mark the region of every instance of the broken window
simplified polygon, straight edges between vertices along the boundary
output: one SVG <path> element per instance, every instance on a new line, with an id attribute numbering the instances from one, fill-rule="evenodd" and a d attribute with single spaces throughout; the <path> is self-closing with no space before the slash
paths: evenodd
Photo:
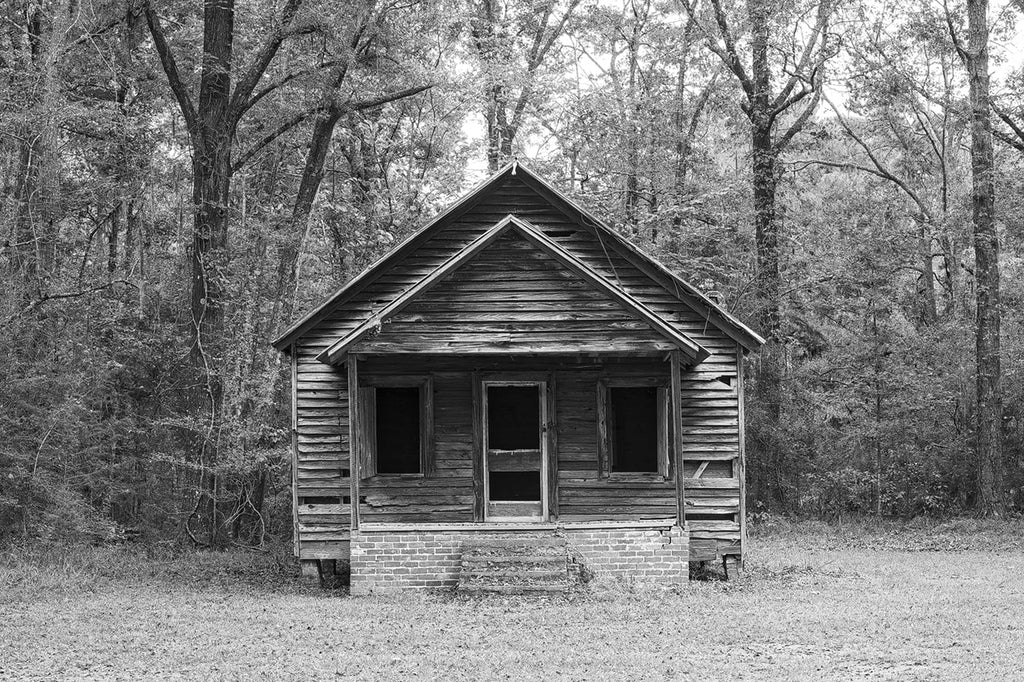
<path id="1" fill-rule="evenodd" d="M 600 467 L 603 477 L 612 474 L 646 473 L 659 474 L 664 477 L 669 477 L 668 418 L 668 392 L 666 387 L 655 385 L 626 385 L 604 382 L 600 389 L 599 424 Z"/>
<path id="2" fill-rule="evenodd" d="M 376 475 L 423 474 L 428 472 L 432 442 L 431 384 L 428 378 L 403 377 L 390 380 L 385 384 L 360 388 L 360 414 L 362 441 L 360 465 L 362 479 Z"/>
<path id="3" fill-rule="evenodd" d="M 487 387 L 488 448 L 494 450 L 531 450 L 540 448 L 540 437 L 539 418 L 540 414 L 539 391 L 537 385 L 492 385 Z"/>
<path id="4" fill-rule="evenodd" d="M 377 474 L 398 474 L 421 473 L 420 412 L 420 389 L 416 387 L 382 387 L 376 389 L 375 405 L 376 469 Z"/>

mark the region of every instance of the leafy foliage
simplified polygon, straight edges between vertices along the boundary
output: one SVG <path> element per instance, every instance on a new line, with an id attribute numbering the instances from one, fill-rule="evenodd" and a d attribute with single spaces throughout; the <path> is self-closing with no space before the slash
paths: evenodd
<path id="1" fill-rule="evenodd" d="M 0 292 L 0 434 L 0 543 L 26 538 L 189 542 L 203 495 L 213 498 L 213 533 L 196 540 L 252 546 L 291 536 L 288 376 L 267 340 L 413 231 L 480 177 L 484 166 L 516 152 L 640 245 L 748 321 L 756 319 L 760 303 L 748 118 L 740 107 L 745 95 L 706 42 L 715 35 L 708 11 L 658 1 L 499 3 L 482 0 L 381 3 L 303 2 L 235 132 L 223 251 L 214 258 L 223 325 L 203 364 L 195 360 L 191 260 L 195 252 L 194 146 L 141 4 L 104 2 L 72 10 L 66 1 L 6 3 L 0 53 L 0 216 L 6 228 L 0 258 L 7 286 Z M 780 277 L 780 412 L 748 400 L 750 509 L 758 513 L 947 515 L 975 506 L 974 284 L 966 80 L 940 7 L 903 2 L 894 5 L 842 4 L 828 28 L 828 66 L 813 75 L 829 95 L 779 152 L 776 202 Z M 1013 126 L 1020 122 L 1020 55 L 1004 53 L 996 85 L 998 229 L 1003 251 L 1003 437 L 1009 502 L 1024 506 L 1024 160 Z M 172 1 L 147 4 L 161 20 L 184 87 L 195 96 L 202 65 L 203 21 L 194 4 Z M 239 3 L 233 68 L 241 74 L 280 21 L 283 2 Z M 790 75 L 800 33 L 780 30 L 787 21 L 815 22 L 794 3 L 782 3 L 768 24 L 770 69 Z M 761 359 L 750 358 L 748 396 L 756 396 Z M 223 392 L 218 402 L 202 398 L 214 380 Z M 770 462 L 755 456 L 768 443 L 780 454 Z M 742 22 L 734 22 L 741 50 L 750 44 Z"/>

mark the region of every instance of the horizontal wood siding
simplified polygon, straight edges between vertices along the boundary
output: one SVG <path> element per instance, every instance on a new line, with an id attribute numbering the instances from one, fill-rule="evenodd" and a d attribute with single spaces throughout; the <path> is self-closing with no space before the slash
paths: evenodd
<path id="1" fill-rule="evenodd" d="M 352 352 L 373 354 L 390 353 L 565 353 L 568 348 L 580 353 L 664 352 L 675 348 L 671 342 L 619 303 L 563 266 L 557 260 L 513 233 L 496 240 L 433 288 L 417 297 L 410 305 L 384 323 L 380 331 L 352 347 Z"/>
<path id="2" fill-rule="evenodd" d="M 323 343 L 311 343 L 305 338 L 300 338 L 295 347 L 296 359 L 296 391 L 297 413 L 295 467 L 299 552 L 300 559 L 345 557 L 343 541 L 347 541 L 350 529 L 348 430 L 348 404 L 344 372 L 314 360 L 315 356 L 325 347 Z"/>

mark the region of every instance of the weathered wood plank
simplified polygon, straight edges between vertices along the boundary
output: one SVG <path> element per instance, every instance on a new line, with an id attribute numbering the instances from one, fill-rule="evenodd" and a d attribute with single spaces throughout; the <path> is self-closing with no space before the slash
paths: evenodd
<path id="1" fill-rule="evenodd" d="M 680 527 L 684 526 L 685 493 L 683 465 L 684 449 L 681 408 L 681 358 L 679 352 L 673 352 L 670 357 L 671 398 L 673 447 L 675 467 L 674 466 L 677 514 L 677 523 Z"/>
<path id="2" fill-rule="evenodd" d="M 483 387 L 481 378 L 478 372 L 474 372 L 471 377 L 472 385 L 472 399 L 471 408 L 473 451 L 473 477 L 472 481 L 474 492 L 473 517 L 474 521 L 484 521 L 485 513 L 484 450 L 483 423 Z"/>

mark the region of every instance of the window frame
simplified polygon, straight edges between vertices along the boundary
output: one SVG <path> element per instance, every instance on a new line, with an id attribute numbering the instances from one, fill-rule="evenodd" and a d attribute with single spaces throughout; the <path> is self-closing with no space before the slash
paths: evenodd
<path id="1" fill-rule="evenodd" d="M 432 375 L 370 376 L 359 386 L 359 396 L 360 478 L 365 479 L 383 478 L 392 479 L 411 478 L 416 479 L 432 476 L 435 472 L 434 440 L 433 379 Z M 420 471 L 401 473 L 377 473 L 377 449 L 376 388 L 419 388 L 419 413 Z"/>
<path id="2" fill-rule="evenodd" d="M 597 393 L 598 460 L 599 477 L 603 479 L 668 481 L 673 479 L 672 434 L 670 389 L 668 379 L 653 378 L 602 378 L 598 380 Z M 657 388 L 657 455 L 658 467 L 656 471 L 643 471 L 619 472 L 613 470 L 614 448 L 611 428 L 613 421 L 610 392 L 614 388 L 652 388 Z"/>

